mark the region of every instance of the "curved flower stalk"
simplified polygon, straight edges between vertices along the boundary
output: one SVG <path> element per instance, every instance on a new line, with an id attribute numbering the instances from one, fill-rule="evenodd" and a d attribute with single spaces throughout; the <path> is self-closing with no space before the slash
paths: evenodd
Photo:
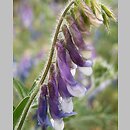
<path id="1" fill-rule="evenodd" d="M 76 97 L 80 97 L 84 96 L 90 87 L 91 86 L 91 82 L 90 81 L 88 85 L 84 85 L 79 82 L 75 80 L 75 78 L 71 72 L 72 68 L 71 65 L 72 62 L 77 65 L 77 69 L 78 68 L 87 75 L 85 68 L 89 69 L 89 73 L 88 77 L 90 77 L 90 68 L 92 71 L 92 61 L 88 59 L 87 60 L 82 57 L 80 53 L 83 50 L 87 50 L 88 48 L 83 39 L 83 36 L 81 30 L 81 26 L 95 25 L 99 25 L 103 23 L 102 19 L 100 19 L 96 16 L 97 14 L 98 13 L 92 11 L 95 9 L 94 11 L 98 8 L 90 8 L 93 7 L 89 5 L 93 4 L 91 2 L 88 6 L 83 0 L 76 0 L 70 2 L 63 12 L 56 29 L 50 54 L 45 70 L 37 84 L 32 94 L 31 95 L 29 100 L 24 109 L 18 125 L 17 130 L 21 130 L 22 127 L 27 114 L 34 99 L 39 91 L 40 86 L 44 86 L 41 91 L 40 97 L 39 99 L 38 116 L 38 120 L 40 125 L 46 128 L 50 124 L 48 118 L 48 111 L 51 118 L 51 123 L 55 130 L 63 130 L 64 126 L 63 118 L 71 116 L 76 114 L 73 110 L 73 105 L 72 98 Z M 85 24 L 81 23 L 81 19 L 80 18 L 80 23 L 78 22 L 76 23 L 75 19 L 69 11 L 70 11 L 71 7 L 73 4 L 82 12 L 82 20 Z M 56 64 L 54 66 L 52 63 L 55 48 L 56 48 L 57 54 Z M 62 25 L 62 29 L 64 36 L 65 37 L 61 39 L 63 40 L 58 40 L 59 32 L 61 28 Z M 47 86 L 43 85 L 46 78 L 49 70 L 50 70 L 50 73 L 48 82 Z M 65 25 L 61 24 L 64 20 L 65 17 L 66 19 L 67 25 Z M 101 9 L 101 13 L 107 13 L 105 8 Z M 70 58 L 70 64 L 67 60 L 67 54 L 69 54 Z M 57 73 L 55 67 L 55 66 L 57 66 Z M 86 19 L 90 22 L 88 23 L 87 21 L 86 23 Z M 67 26 L 68 25 L 69 25 L 68 29 Z M 73 7 L 72 10 L 74 9 Z M 49 112 L 48 110 L 49 107 Z"/>

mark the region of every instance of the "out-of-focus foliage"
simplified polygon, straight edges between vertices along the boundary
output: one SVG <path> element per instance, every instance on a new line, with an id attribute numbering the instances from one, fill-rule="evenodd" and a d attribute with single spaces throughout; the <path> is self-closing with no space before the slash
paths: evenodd
<path id="1" fill-rule="evenodd" d="M 95 56 L 94 63 L 92 80 L 93 80 L 92 88 L 89 90 L 87 95 L 82 99 L 77 99 L 74 101 L 75 109 L 78 114 L 75 116 L 65 120 L 65 130 L 117 130 L 118 122 L 118 86 L 117 82 L 118 80 L 117 76 L 118 68 L 118 52 L 117 23 L 111 21 L 110 26 L 110 33 L 107 32 L 104 26 L 102 26 L 96 30 L 92 28 L 92 33 L 85 41 L 93 44 L 95 48 Z M 55 29 L 56 21 L 67 0 L 18 0 L 14 0 L 14 41 L 13 46 L 14 50 L 14 63 L 13 61 L 14 69 L 14 77 L 20 80 L 24 85 L 29 90 L 35 78 L 37 77 L 44 66 L 46 60 L 49 53 L 51 42 L 51 38 Z M 27 119 L 24 129 L 27 130 L 33 130 L 37 128 L 36 123 L 37 122 L 34 116 L 37 110 L 32 109 L 31 113 Z M 102 2 L 111 7 L 117 19 L 117 0 L 102 0 Z M 14 92 L 14 103 L 16 107 L 21 99 L 17 94 L 15 89 Z"/>

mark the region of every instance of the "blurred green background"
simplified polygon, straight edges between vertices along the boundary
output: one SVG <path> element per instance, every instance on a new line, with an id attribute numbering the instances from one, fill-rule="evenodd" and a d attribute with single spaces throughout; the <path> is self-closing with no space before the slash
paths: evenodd
<path id="1" fill-rule="evenodd" d="M 95 52 L 96 56 L 94 60 L 93 74 L 92 78 L 93 82 L 92 86 L 87 95 L 83 99 L 74 99 L 74 109 L 78 114 L 73 117 L 65 119 L 65 130 L 118 130 L 118 75 L 117 77 L 118 70 L 118 24 L 111 21 L 110 24 L 110 33 L 108 33 L 103 25 L 97 29 L 92 29 L 91 35 L 86 38 L 86 42 L 91 42 L 95 48 Z M 14 4 L 13 17 L 13 35 L 14 39 L 13 46 L 13 72 L 14 78 L 20 80 L 29 90 L 35 79 L 39 74 L 44 66 L 48 56 L 51 44 L 52 37 L 55 27 L 58 18 L 67 1 L 68 0 L 13 0 Z M 34 115 L 37 110 L 33 108 L 27 119 L 23 130 L 36 130 L 36 119 L 34 119 Z M 102 0 L 101 2 L 107 5 L 112 9 L 117 19 L 117 11 L 118 13 L 117 4 L 117 0 Z M 17 94 L 17 93 L 14 89 L 14 101 L 15 107 L 21 99 Z"/>

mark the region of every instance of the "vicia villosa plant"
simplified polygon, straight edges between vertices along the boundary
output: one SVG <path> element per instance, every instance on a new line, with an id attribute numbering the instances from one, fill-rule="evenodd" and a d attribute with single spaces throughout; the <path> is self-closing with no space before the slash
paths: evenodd
<path id="1" fill-rule="evenodd" d="M 104 5 L 100 3 L 95 0 L 74 0 L 69 2 L 62 14 L 60 18 L 55 31 L 49 58 L 45 68 L 40 76 L 35 80 L 31 90 L 26 95 L 22 102 L 18 106 L 18 107 L 14 109 L 14 129 L 21 130 L 27 115 L 30 109 L 37 97 L 36 97 L 39 91 L 40 95 L 38 101 L 37 117 L 38 123 L 42 128 L 42 129 L 46 130 L 48 126 L 52 126 L 56 130 L 64 130 L 64 123 L 63 119 L 77 114 L 73 109 L 73 98 L 77 97 L 79 98 L 84 96 L 90 88 L 92 83 L 91 79 L 93 62 L 91 57 L 85 58 L 82 52 L 85 51 L 93 51 L 93 48 L 89 45 L 86 44 L 83 37 L 89 35 L 91 31 L 91 27 L 98 27 L 102 24 L 104 24 L 108 30 L 109 28 L 109 18 L 115 19 L 112 12 Z M 77 68 L 83 74 L 89 78 L 85 79 L 88 80 L 87 84 L 84 84 L 75 79 L 75 75 Z M 18 110 L 20 106 L 24 107 L 20 110 L 21 114 L 17 115 Z M 20 89 L 20 93 L 25 91 Z M 56 58 L 53 59 L 54 54 Z M 49 71 L 49 76 L 48 74 Z M 48 75 L 48 80 L 47 78 Z"/>

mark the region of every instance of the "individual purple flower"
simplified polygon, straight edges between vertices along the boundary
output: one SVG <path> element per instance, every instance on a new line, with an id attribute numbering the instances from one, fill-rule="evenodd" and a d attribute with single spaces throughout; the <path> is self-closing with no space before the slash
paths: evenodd
<path id="1" fill-rule="evenodd" d="M 47 85 L 43 85 L 41 89 L 41 91 L 39 99 L 39 103 L 37 113 L 38 124 L 42 126 L 42 128 L 45 128 L 45 130 L 47 126 L 51 126 L 51 124 L 48 117 L 47 112 L 47 105 L 48 107 L 47 102 Z"/>
<path id="2" fill-rule="evenodd" d="M 83 50 L 87 49 L 87 47 L 84 41 L 81 33 L 78 28 L 74 19 L 72 16 L 68 15 L 67 17 L 66 15 L 66 19 L 69 24 L 69 28 L 74 42 L 79 49 Z"/>
<path id="3" fill-rule="evenodd" d="M 76 83 L 76 82 L 73 77 L 70 71 L 69 65 L 68 64 L 66 60 L 66 51 L 62 44 L 64 42 L 62 41 L 58 41 L 57 44 L 57 59 L 58 67 L 60 71 L 62 78 L 68 83 L 72 85 L 75 85 Z"/>
<path id="4" fill-rule="evenodd" d="M 57 76 L 58 90 L 59 91 L 61 98 L 61 109 L 65 112 L 69 113 L 73 112 L 73 104 L 72 97 L 73 97 L 69 92 L 67 88 L 67 84 L 65 82 L 62 78 L 59 71 L 58 72 Z"/>
<path id="5" fill-rule="evenodd" d="M 51 117 L 55 120 L 56 120 L 66 117 L 74 115 L 74 113 L 67 113 L 63 112 L 60 106 L 59 98 L 58 91 L 58 87 L 56 85 L 55 81 L 49 81 L 48 85 L 49 89 L 49 106 Z"/>
<path id="6" fill-rule="evenodd" d="M 81 67 L 91 67 L 93 63 L 92 62 L 91 60 L 87 60 L 83 59 L 84 58 L 80 55 L 78 50 L 74 44 L 71 38 L 71 35 L 66 25 L 64 25 L 63 24 L 62 29 L 66 42 L 66 49 L 67 49 L 72 60 L 75 64 Z"/>
<path id="7" fill-rule="evenodd" d="M 56 83 L 56 73 L 54 71 L 54 67 L 52 64 L 50 71 L 50 75 L 48 84 L 49 92 L 49 106 L 50 114 L 52 118 L 52 125 L 55 129 L 56 130 L 63 130 L 64 126 L 63 118 L 66 117 L 71 116 L 76 114 L 73 112 L 67 113 L 63 111 L 60 104 L 59 99 L 58 87 Z"/>
<path id="8" fill-rule="evenodd" d="M 54 66 L 51 66 L 50 74 L 50 78 L 48 83 L 49 93 L 49 106 L 51 117 L 54 119 L 58 119 L 66 117 L 71 116 L 74 114 L 72 113 L 65 113 L 61 110 L 60 105 L 59 98 L 58 87 L 56 83 L 56 74 L 53 69 Z"/>
<path id="9" fill-rule="evenodd" d="M 57 41 L 57 60 L 59 69 L 62 77 L 67 84 L 67 88 L 70 94 L 77 97 L 81 97 L 85 95 L 86 91 L 86 88 L 81 84 L 76 81 L 72 75 L 68 64 L 66 61 L 66 53 L 65 49 L 62 44 L 61 42 L 63 41 L 59 41 L 58 43 Z"/>

